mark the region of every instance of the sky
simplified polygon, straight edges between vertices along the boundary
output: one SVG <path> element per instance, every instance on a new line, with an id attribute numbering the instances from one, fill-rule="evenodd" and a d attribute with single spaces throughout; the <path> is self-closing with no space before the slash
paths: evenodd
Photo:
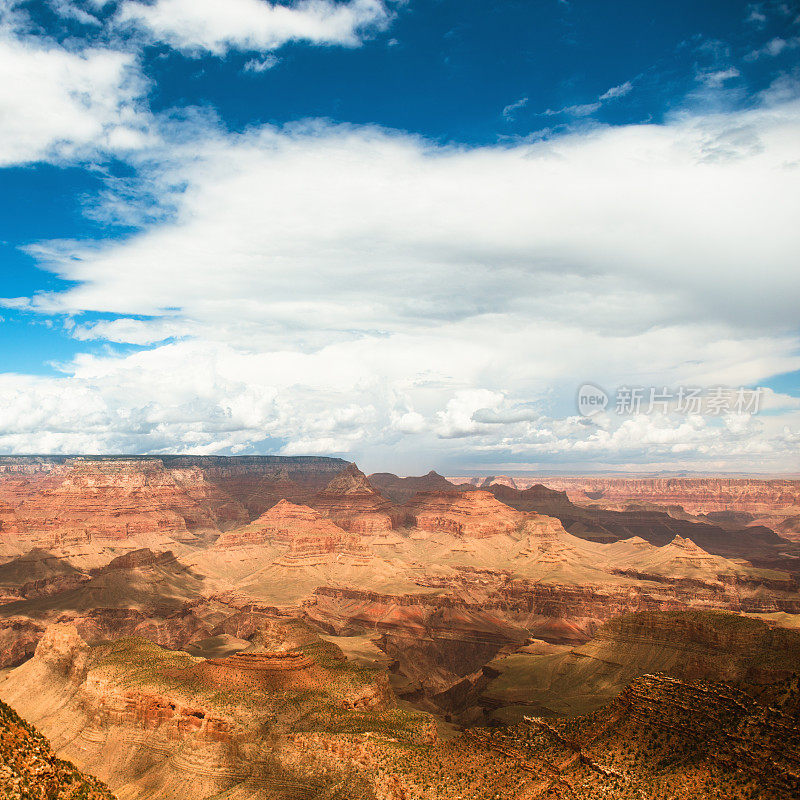
<path id="1" fill-rule="evenodd" d="M 0 453 L 120 453 L 315 454 L 348 457 L 368 471 L 575 471 L 800 473 L 800 3 L 667 0 L 598 3 L 591 0 L 296 0 L 0 0 Z"/>

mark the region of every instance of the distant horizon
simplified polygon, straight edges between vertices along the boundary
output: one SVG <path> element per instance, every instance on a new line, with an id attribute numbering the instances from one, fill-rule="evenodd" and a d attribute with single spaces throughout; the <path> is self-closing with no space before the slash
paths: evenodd
<path id="1" fill-rule="evenodd" d="M 700 470 L 643 470 L 639 471 L 614 469 L 583 470 L 509 469 L 473 469 L 469 468 L 444 470 L 432 468 L 426 471 L 413 474 L 382 469 L 364 471 L 368 475 L 384 472 L 401 478 L 421 477 L 434 472 L 447 479 L 499 477 L 503 476 L 525 478 L 548 477 L 615 477 L 648 478 L 671 477 L 708 478 L 721 477 L 728 478 L 757 479 L 800 480 L 800 472 L 715 472 Z M 358 465 L 357 460 L 321 454 L 309 454 L 289 456 L 274 453 L 252 454 L 187 453 L 175 452 L 171 453 L 22 453 L 18 454 L 0 453 L 0 461 L 8 459 L 51 459 L 55 460 L 86 459 L 107 460 L 183 458 L 256 459 L 260 458 L 302 460 L 324 459 Z"/>

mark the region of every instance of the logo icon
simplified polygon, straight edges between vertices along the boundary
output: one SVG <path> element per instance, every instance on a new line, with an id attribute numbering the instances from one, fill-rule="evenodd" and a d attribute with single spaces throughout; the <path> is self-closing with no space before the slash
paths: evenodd
<path id="1" fill-rule="evenodd" d="M 598 386 L 589 383 L 585 383 L 579 389 L 577 395 L 577 405 L 579 413 L 584 416 L 589 417 L 594 415 L 604 410 L 608 403 L 609 398 L 606 392 Z"/>

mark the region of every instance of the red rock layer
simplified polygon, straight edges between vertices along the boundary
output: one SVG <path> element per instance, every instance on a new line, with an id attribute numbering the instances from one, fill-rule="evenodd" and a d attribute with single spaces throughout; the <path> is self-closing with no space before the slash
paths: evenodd
<path id="1" fill-rule="evenodd" d="M 198 529 L 217 529 L 246 521 L 247 515 L 242 507 L 205 479 L 199 468 L 166 469 L 161 459 L 122 459 L 76 459 L 54 469 L 50 475 L 23 488 L 0 481 L 0 534 L 11 534 L 37 545 L 54 547 L 93 539 L 122 540 L 137 534 L 161 534 L 181 538 Z"/>
<path id="2" fill-rule="evenodd" d="M 459 493 L 437 492 L 424 492 L 417 495 L 406 505 L 405 509 L 412 524 L 420 529 L 472 538 L 482 538 L 495 535 L 512 533 L 524 522 L 525 514 L 515 510 L 497 500 L 490 492 L 476 490 Z"/>
<path id="3" fill-rule="evenodd" d="M 166 463 L 171 467 L 187 465 L 200 467 L 207 480 L 244 505 L 253 520 L 283 498 L 296 503 L 306 503 L 349 463 L 338 458 L 258 456 L 252 457 L 186 457 L 169 458 Z"/>
<path id="4" fill-rule="evenodd" d="M 289 544 L 289 550 L 286 555 L 291 559 L 305 559 L 327 554 L 337 553 L 365 556 L 366 551 L 361 544 L 357 534 L 349 533 L 315 510 L 306 506 L 293 504 L 287 500 L 282 500 L 249 525 L 224 533 L 217 542 L 217 547 L 228 548 L 246 545 L 273 544 Z"/>
<path id="5" fill-rule="evenodd" d="M 400 516 L 390 502 L 379 493 L 370 483 L 366 477 L 353 463 L 344 470 L 310 501 L 310 505 L 344 529 L 354 533 L 369 535 L 387 532 L 398 526 Z"/>
<path id="6" fill-rule="evenodd" d="M 631 501 L 651 503 L 659 505 L 681 505 L 688 513 L 703 513 L 723 511 L 741 511 L 759 514 L 764 511 L 800 507 L 800 480 L 793 480 L 734 478 L 626 478 L 562 477 L 544 479 L 545 484 L 553 488 L 565 490 L 578 502 L 589 500 L 602 504 L 624 504 Z"/>
<path id="7" fill-rule="evenodd" d="M 92 709 L 95 724 L 102 728 L 112 725 L 132 725 L 139 729 L 150 730 L 164 728 L 169 731 L 170 738 L 179 739 L 186 737 L 201 741 L 222 742 L 231 740 L 233 727 L 229 721 L 209 713 L 206 709 L 183 705 L 151 693 L 130 691 L 123 693 L 113 693 L 93 697 L 96 706 Z"/>
<path id="8" fill-rule="evenodd" d="M 204 682 L 227 690 L 231 689 L 274 690 L 310 688 L 319 682 L 322 672 L 314 660 L 300 651 L 275 651 L 277 652 L 240 653 L 221 659 L 205 659 L 194 668 Z"/>

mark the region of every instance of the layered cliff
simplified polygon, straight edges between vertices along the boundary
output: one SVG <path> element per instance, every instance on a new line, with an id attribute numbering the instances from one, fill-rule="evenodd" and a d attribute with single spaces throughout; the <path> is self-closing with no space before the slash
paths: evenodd
<path id="1" fill-rule="evenodd" d="M 696 478 L 559 477 L 543 479 L 549 487 L 565 490 L 573 501 L 581 505 L 589 504 L 612 510 L 625 510 L 630 504 L 649 506 L 678 515 L 685 513 L 705 518 L 716 524 L 725 524 L 726 517 L 738 527 L 749 525 L 764 525 L 795 541 L 800 540 L 800 534 L 788 520 L 800 513 L 800 480 L 707 477 Z"/>
<path id="2" fill-rule="evenodd" d="M 90 457 L 1 457 L 0 462 L 0 548 L 12 556 L 37 546 L 55 548 L 93 541 L 120 543 L 131 537 L 158 536 L 191 541 L 197 532 L 222 530 L 245 524 L 283 498 L 305 501 L 321 490 L 349 464 L 341 459 L 306 457 L 251 456 L 233 457 L 199 456 L 128 457 L 94 456 Z"/>
<path id="3" fill-rule="evenodd" d="M 364 474 L 354 465 L 350 465 L 340 473 L 308 502 L 311 506 L 341 527 L 350 532 L 369 535 L 391 531 L 399 523 L 399 516 L 389 500 L 383 497 L 370 483 Z"/>
<path id="4" fill-rule="evenodd" d="M 45 486 L 33 485 L 29 494 L 8 499 L 6 486 L 6 510 L 3 515 L 0 536 L 3 540 L 33 546 L 57 548 L 96 540 L 118 542 L 140 535 L 158 535 L 178 540 L 191 539 L 194 531 L 208 529 L 215 530 L 247 521 L 247 514 L 241 505 L 205 479 L 203 474 L 197 467 L 168 469 L 160 459 L 113 459 L 94 460 L 77 458 L 67 462 L 57 470 L 59 481 Z M 0 481 L 0 494 L 4 491 Z"/>
<path id="5" fill-rule="evenodd" d="M 309 456 L 288 457 L 276 456 L 244 456 L 228 457 L 206 456 L 176 456 L 165 459 L 169 466 L 191 465 L 200 468 L 208 481 L 213 483 L 244 506 L 253 520 L 283 498 L 298 503 L 305 503 L 350 465 L 344 459 Z"/>
<path id="6" fill-rule="evenodd" d="M 172 553 L 142 549 L 118 557 L 104 567 L 83 574 L 77 585 L 66 585 L 46 593 L 38 592 L 0 606 L 0 666 L 13 666 L 32 653 L 47 624 L 57 621 L 71 621 L 91 642 L 128 635 L 140 635 L 160 644 L 181 646 L 210 627 L 201 615 L 202 607 L 196 602 L 203 591 L 204 579 L 177 561 Z"/>
<path id="7" fill-rule="evenodd" d="M 579 500 L 588 497 L 596 502 L 620 504 L 632 501 L 640 501 L 663 505 L 679 505 L 691 513 L 705 513 L 717 511 L 743 511 L 757 514 L 760 510 L 773 511 L 778 508 L 800 507 L 800 484 L 799 480 L 707 477 L 703 478 L 560 477 L 546 479 L 545 483 L 552 488 L 565 490 Z"/>
<path id="8" fill-rule="evenodd" d="M 426 531 L 448 533 L 463 538 L 482 538 L 515 532 L 523 522 L 524 515 L 500 502 L 489 492 L 476 490 L 458 493 L 438 491 L 417 493 L 403 508 L 407 519 L 413 526 Z"/>

